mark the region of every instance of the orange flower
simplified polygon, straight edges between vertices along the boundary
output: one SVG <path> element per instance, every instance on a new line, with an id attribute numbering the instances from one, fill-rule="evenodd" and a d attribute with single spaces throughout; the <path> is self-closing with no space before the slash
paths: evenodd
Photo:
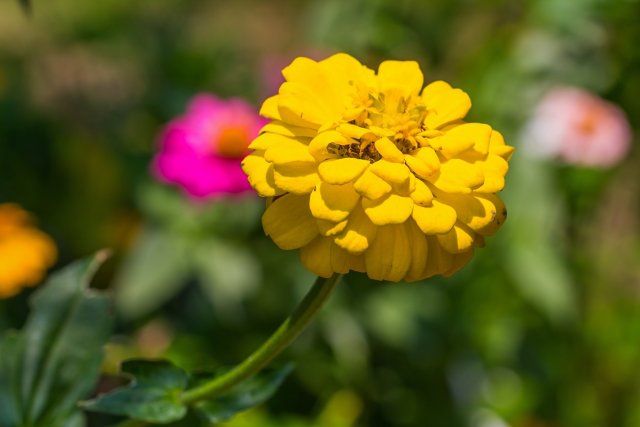
<path id="1" fill-rule="evenodd" d="M 47 235 L 33 226 L 33 221 L 30 215 L 15 204 L 0 204 L 0 298 L 6 298 L 17 294 L 23 287 L 37 284 L 42 278 L 49 267 L 54 264 L 57 257 L 57 249 L 52 239 Z"/>

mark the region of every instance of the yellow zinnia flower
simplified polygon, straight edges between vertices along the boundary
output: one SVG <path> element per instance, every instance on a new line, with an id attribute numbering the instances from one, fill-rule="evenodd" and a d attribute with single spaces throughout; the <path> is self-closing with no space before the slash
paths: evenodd
<path id="1" fill-rule="evenodd" d="M 54 263 L 57 256 L 57 251 L 54 243 L 50 237 L 33 226 L 31 216 L 15 204 L 0 204 L 0 298 L 7 298 L 19 292 L 22 287 L 37 284 L 45 274 L 46 269 Z"/>
<path id="2" fill-rule="evenodd" d="M 300 249 L 301 260 L 308 269 L 322 277 L 351 270 L 365 272 L 372 280 L 415 281 L 438 274 L 451 275 L 468 262 L 475 246 L 482 246 L 484 236 L 493 234 L 506 219 L 504 203 L 494 194 L 502 189 L 512 147 L 505 145 L 502 135 L 485 124 L 463 122 L 471 104 L 468 94 L 440 80 L 423 87 L 423 76 L 417 63 L 412 61 L 384 61 L 376 74 L 347 54 L 338 54 L 318 62 L 305 58 L 298 58 L 282 71 L 285 79 L 278 94 L 264 101 L 260 114 L 272 120 L 250 146 L 253 151 L 243 162 L 243 168 L 257 193 L 269 199 L 262 221 L 265 231 L 281 249 Z"/>

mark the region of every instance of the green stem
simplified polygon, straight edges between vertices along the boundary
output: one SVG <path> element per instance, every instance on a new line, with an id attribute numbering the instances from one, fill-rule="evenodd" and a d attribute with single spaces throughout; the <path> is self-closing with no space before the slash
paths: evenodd
<path id="1" fill-rule="evenodd" d="M 185 391 L 180 398 L 185 405 L 190 405 L 199 401 L 212 398 L 223 394 L 231 389 L 236 385 L 256 374 L 265 367 L 277 356 L 303 331 L 327 300 L 341 278 L 337 273 L 327 279 L 319 277 L 292 315 L 288 317 L 263 345 L 241 363 L 226 373 L 190 390 Z M 127 420 L 114 427 L 142 427 L 149 424 L 141 421 Z"/>

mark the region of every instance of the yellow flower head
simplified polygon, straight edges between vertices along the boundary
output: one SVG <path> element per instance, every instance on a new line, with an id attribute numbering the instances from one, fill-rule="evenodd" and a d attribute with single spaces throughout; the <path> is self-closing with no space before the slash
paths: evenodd
<path id="1" fill-rule="evenodd" d="M 300 249 L 301 260 L 308 269 L 322 277 L 351 270 L 365 272 L 372 280 L 413 281 L 439 274 L 450 275 L 462 267 L 471 257 L 475 246 L 482 246 L 485 236 L 493 234 L 506 219 L 504 203 L 494 194 L 502 189 L 512 147 L 505 145 L 502 135 L 485 124 L 463 122 L 471 104 L 468 94 L 442 81 L 436 81 L 423 88 L 423 76 L 417 63 L 412 61 L 384 61 L 376 74 L 347 54 L 338 54 L 318 62 L 305 58 L 298 58 L 282 71 L 286 79 L 276 95 L 264 101 L 260 114 L 272 120 L 250 146 L 253 151 L 243 162 L 243 168 L 258 195 L 270 198 L 262 220 L 265 231 L 281 249 Z"/>
<path id="2" fill-rule="evenodd" d="M 15 204 L 0 204 L 0 298 L 7 298 L 19 292 L 22 287 L 36 284 L 41 280 L 47 268 L 53 264 L 57 256 L 57 251 L 54 243 L 50 237 L 33 226 L 30 215 Z"/>

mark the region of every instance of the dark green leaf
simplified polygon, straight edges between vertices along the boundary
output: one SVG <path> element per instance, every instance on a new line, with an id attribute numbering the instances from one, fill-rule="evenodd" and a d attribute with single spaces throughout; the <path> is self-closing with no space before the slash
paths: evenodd
<path id="1" fill-rule="evenodd" d="M 19 376 L 19 360 L 23 347 L 22 337 L 14 333 L 7 333 L 0 341 L 0 426 L 15 426 L 19 425 L 20 407 L 20 393 L 18 387 L 20 383 Z"/>
<path id="2" fill-rule="evenodd" d="M 212 400 L 200 402 L 195 405 L 195 410 L 209 422 L 214 423 L 222 422 L 231 418 L 238 413 L 246 410 L 263 403 L 273 396 L 284 380 L 289 375 L 293 369 L 293 364 L 287 364 L 282 368 L 261 374 L 259 374 L 236 386 L 230 393 L 219 397 Z"/>
<path id="3" fill-rule="evenodd" d="M 32 311 L 22 332 L 6 335 L 0 342 L 0 420 L 3 427 L 33 426 L 46 427 L 79 426 L 78 422 L 68 423 L 76 417 L 76 402 L 87 395 L 95 385 L 103 357 L 103 347 L 111 333 L 113 322 L 110 313 L 110 302 L 107 296 L 88 290 L 88 284 L 96 269 L 108 257 L 104 251 L 93 257 L 76 262 L 53 275 L 41 289 L 35 293 L 32 302 Z"/>
<path id="4" fill-rule="evenodd" d="M 26 13 L 30 13 L 31 11 L 31 4 L 30 0 L 19 0 L 20 3 L 22 7 Z"/>
<path id="5" fill-rule="evenodd" d="M 124 363 L 122 370 L 133 378 L 129 385 L 82 404 L 87 410 L 125 416 L 134 419 L 154 423 L 167 423 L 179 420 L 187 414 L 187 407 L 180 402 L 180 395 L 186 388 L 188 381 L 188 377 L 186 373 L 169 362 L 165 361 L 154 361 L 132 360 Z"/>

